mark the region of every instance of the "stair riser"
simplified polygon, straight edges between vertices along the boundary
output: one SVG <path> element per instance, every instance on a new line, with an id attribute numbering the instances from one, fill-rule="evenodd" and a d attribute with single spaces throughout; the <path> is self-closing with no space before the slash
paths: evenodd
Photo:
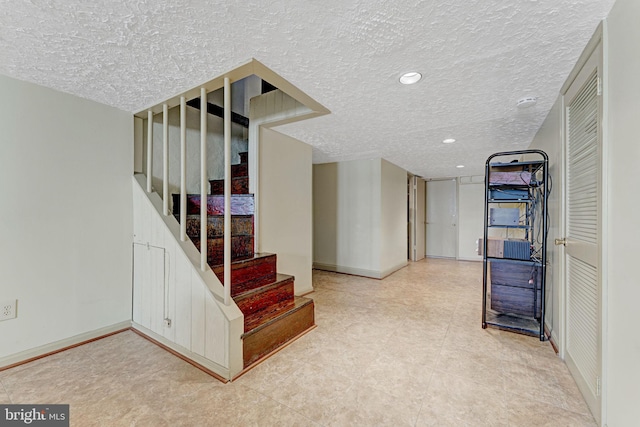
<path id="1" fill-rule="evenodd" d="M 248 296 L 244 298 L 238 298 L 235 300 L 237 305 L 245 316 L 252 314 L 260 310 L 265 309 L 270 306 L 275 306 L 284 301 L 293 301 L 294 295 L 294 282 L 293 277 L 280 283 L 276 286 L 267 288 L 266 290 Z"/>
<path id="2" fill-rule="evenodd" d="M 231 216 L 231 232 L 232 236 L 252 236 L 254 233 L 254 223 L 253 216 Z M 218 238 L 224 236 L 224 216 L 209 216 L 207 219 L 207 230 L 208 238 Z M 200 232 L 200 217 L 189 217 L 186 224 L 187 234 L 192 240 L 199 240 Z"/>
<path id="3" fill-rule="evenodd" d="M 254 240 L 253 236 L 232 236 L 231 243 L 231 260 L 233 261 L 241 259 L 246 259 L 252 257 L 254 253 Z M 216 265 L 224 263 L 224 238 L 215 238 L 213 239 L 208 239 L 207 249 L 208 255 L 208 265 Z M 200 251 L 200 240 L 197 239 L 193 241 L 195 245 Z"/>
<path id="4" fill-rule="evenodd" d="M 248 177 L 241 177 L 237 178 L 232 178 L 231 185 L 231 194 L 249 194 L 249 188 Z M 211 195 L 220 195 L 224 194 L 224 180 L 210 180 Z"/>
<path id="5" fill-rule="evenodd" d="M 231 215 L 254 215 L 254 201 L 253 197 L 245 196 L 231 196 Z M 224 197 L 220 195 L 209 195 L 207 198 L 207 211 L 208 215 L 224 215 Z M 200 214 L 201 197 L 198 195 L 189 195 L 187 198 L 187 214 Z M 180 194 L 174 194 L 173 197 L 174 214 L 180 214 Z"/>
<path id="6" fill-rule="evenodd" d="M 231 295 L 235 296 L 239 294 L 259 287 L 268 284 L 275 282 L 277 278 L 276 267 L 276 258 L 275 255 L 259 259 L 239 264 L 232 264 L 231 279 L 232 284 Z M 224 279 L 224 271 L 223 266 L 218 265 L 213 268 L 214 272 L 222 282 Z"/>
<path id="7" fill-rule="evenodd" d="M 310 303 L 296 311 L 253 334 L 248 336 L 243 339 L 243 351 L 244 367 L 248 366 L 314 326 L 314 304 Z"/>
<path id="8" fill-rule="evenodd" d="M 233 178 L 238 177 L 248 177 L 248 163 L 245 162 L 237 164 L 231 165 L 231 175 Z"/>

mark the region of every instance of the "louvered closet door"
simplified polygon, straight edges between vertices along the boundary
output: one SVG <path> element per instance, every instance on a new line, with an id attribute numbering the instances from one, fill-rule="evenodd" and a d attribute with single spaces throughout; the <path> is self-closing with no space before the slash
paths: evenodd
<path id="1" fill-rule="evenodd" d="M 601 45 L 599 45 L 565 95 L 566 119 L 566 209 L 565 213 L 566 241 L 565 257 L 566 345 L 565 359 L 594 416 L 600 419 L 601 338 L 602 326 L 601 306 L 602 298 L 600 265 L 601 251 L 601 222 L 600 218 L 601 184 L 601 119 L 602 115 L 600 82 Z"/>

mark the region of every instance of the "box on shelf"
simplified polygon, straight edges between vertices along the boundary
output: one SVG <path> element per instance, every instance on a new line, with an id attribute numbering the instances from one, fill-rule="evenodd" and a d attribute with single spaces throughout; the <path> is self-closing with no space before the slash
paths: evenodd
<path id="1" fill-rule="evenodd" d="M 500 185 L 529 185 L 531 181 L 532 174 L 528 171 L 490 171 L 489 176 L 489 184 Z"/>
<path id="2" fill-rule="evenodd" d="M 499 188 L 495 189 L 491 189 L 489 192 L 489 198 L 492 200 L 529 200 L 529 195 L 528 190 L 524 189 L 504 188 Z"/>
<path id="3" fill-rule="evenodd" d="M 503 258 L 504 254 L 504 239 L 500 238 L 493 238 L 489 237 L 487 240 L 487 256 L 495 258 Z M 480 238 L 478 241 L 478 255 L 482 256 L 484 253 L 484 239 Z"/>
<path id="4" fill-rule="evenodd" d="M 489 220 L 490 225 L 495 225 L 514 226 L 519 224 L 520 212 L 520 208 L 490 208 Z"/>

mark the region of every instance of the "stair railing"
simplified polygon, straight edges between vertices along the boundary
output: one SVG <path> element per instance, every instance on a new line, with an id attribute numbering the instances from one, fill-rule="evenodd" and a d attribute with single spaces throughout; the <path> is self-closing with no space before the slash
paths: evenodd
<path id="1" fill-rule="evenodd" d="M 229 78 L 225 76 L 224 81 L 224 237 L 224 304 L 229 305 L 231 301 L 231 91 Z M 208 254 L 208 189 L 209 185 L 207 169 L 207 108 L 200 108 L 200 150 L 201 162 L 200 167 L 201 173 L 200 216 L 200 250 L 201 254 L 200 267 L 203 272 L 209 267 L 207 262 Z M 180 96 L 180 240 L 187 241 L 186 225 L 187 217 L 186 160 L 186 96 Z M 162 106 L 163 152 L 163 187 L 162 191 L 163 207 L 163 215 L 169 216 L 169 113 L 169 105 L 165 102 Z M 153 163 L 153 112 L 150 108 L 147 113 L 148 126 L 147 131 L 147 147 L 146 164 L 147 172 L 146 189 L 148 193 L 152 193 Z M 207 90 L 204 86 L 200 90 L 201 105 L 207 105 Z"/>

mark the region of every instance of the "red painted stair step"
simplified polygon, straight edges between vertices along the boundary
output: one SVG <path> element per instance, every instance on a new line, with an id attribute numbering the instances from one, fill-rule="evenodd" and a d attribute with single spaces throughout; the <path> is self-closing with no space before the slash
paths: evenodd
<path id="1" fill-rule="evenodd" d="M 254 236 L 232 236 L 231 241 L 231 260 L 233 261 L 251 258 L 254 254 Z M 220 237 L 221 238 L 212 238 L 208 239 L 207 248 L 207 261 L 209 265 L 216 265 L 224 263 L 224 238 Z M 200 250 L 200 238 L 192 239 L 197 249 Z"/>
<path id="2" fill-rule="evenodd" d="M 248 321 L 245 317 L 245 324 L 260 323 L 257 327 L 249 329 L 243 336 L 243 358 L 245 368 L 315 326 L 314 312 L 314 303 L 312 299 L 301 297 L 295 297 L 292 303 L 283 304 L 276 310 L 265 316 L 261 311 L 249 316 Z M 260 317 L 259 322 L 252 319 Z"/>
<path id="3" fill-rule="evenodd" d="M 249 184 L 248 177 L 234 177 L 231 181 L 231 194 L 249 194 Z M 211 180 L 210 183 L 211 195 L 220 195 L 224 194 L 224 180 L 223 179 L 219 180 Z"/>
<path id="4" fill-rule="evenodd" d="M 245 316 L 245 320 L 250 315 L 262 310 L 269 310 L 276 307 L 281 303 L 285 301 L 293 301 L 294 297 L 294 277 L 289 275 L 277 274 L 277 278 L 276 282 L 245 292 L 234 297 L 236 303 Z M 245 331 L 249 330 L 245 328 Z"/>
<path id="5" fill-rule="evenodd" d="M 244 260 L 236 261 L 231 264 L 231 295 L 233 297 L 247 291 L 275 282 L 277 278 L 276 267 L 276 254 L 258 253 L 251 258 Z M 224 281 L 224 265 L 213 265 L 212 269 L 220 280 Z"/>

